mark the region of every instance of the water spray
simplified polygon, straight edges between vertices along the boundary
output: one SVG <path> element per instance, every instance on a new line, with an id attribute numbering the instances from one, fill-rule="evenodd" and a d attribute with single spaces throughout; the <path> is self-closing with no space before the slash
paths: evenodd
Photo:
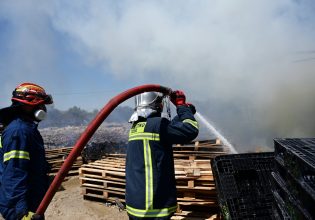
<path id="1" fill-rule="evenodd" d="M 232 145 L 218 130 L 212 125 L 198 112 L 197 111 L 195 115 L 199 118 L 199 120 L 203 123 L 204 123 L 209 130 L 217 137 L 223 142 L 223 144 L 229 148 L 231 153 L 236 154 L 237 152 L 236 150 Z"/>

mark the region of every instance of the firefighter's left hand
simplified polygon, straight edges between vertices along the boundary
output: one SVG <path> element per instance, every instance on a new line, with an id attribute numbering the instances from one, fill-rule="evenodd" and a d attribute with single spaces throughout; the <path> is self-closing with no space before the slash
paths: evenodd
<path id="1" fill-rule="evenodd" d="M 28 214 L 23 216 L 22 220 L 44 220 L 44 217 L 30 211 L 29 210 Z"/>
<path id="2" fill-rule="evenodd" d="M 191 103 L 186 103 L 186 104 L 190 109 L 192 112 L 192 114 L 195 114 L 196 113 L 196 109 L 194 105 Z"/>
<path id="3" fill-rule="evenodd" d="M 31 220 L 33 215 L 36 214 L 30 211 L 29 212 L 21 218 L 23 219 L 21 220 Z"/>
<path id="4" fill-rule="evenodd" d="M 186 104 L 186 98 L 184 92 L 180 90 L 175 90 L 177 91 L 172 92 L 171 97 L 170 95 L 171 101 L 176 107 L 178 106 L 181 106 Z"/>

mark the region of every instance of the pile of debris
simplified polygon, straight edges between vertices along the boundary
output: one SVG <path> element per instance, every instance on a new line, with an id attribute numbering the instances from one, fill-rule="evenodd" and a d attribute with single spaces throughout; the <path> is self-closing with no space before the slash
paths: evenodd
<path id="1" fill-rule="evenodd" d="M 126 152 L 126 145 L 128 145 L 124 142 L 111 142 L 105 141 L 107 142 L 92 142 L 88 144 L 87 145 L 83 150 L 81 154 L 83 158 L 85 163 L 92 162 L 96 160 L 103 159 L 101 158 L 109 154 L 125 154 Z"/>
<path id="2" fill-rule="evenodd" d="M 63 128 L 56 127 L 52 127 L 40 129 L 41 134 L 43 137 L 46 149 L 51 149 L 63 147 L 70 147 L 74 145 L 86 128 L 86 126 L 68 126 Z M 108 142 L 117 143 L 127 143 L 128 139 L 128 132 L 130 128 L 130 124 L 126 123 L 106 123 L 104 122 L 97 130 L 91 139 L 89 143 L 104 143 Z"/>

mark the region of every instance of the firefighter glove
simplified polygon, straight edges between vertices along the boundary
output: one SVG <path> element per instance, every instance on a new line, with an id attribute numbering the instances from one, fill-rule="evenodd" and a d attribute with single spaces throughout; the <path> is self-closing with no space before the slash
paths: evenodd
<path id="1" fill-rule="evenodd" d="M 171 97 L 171 102 L 176 106 L 181 106 L 186 104 L 186 98 L 184 92 L 180 90 L 177 90 L 172 93 L 170 99 Z"/>
<path id="2" fill-rule="evenodd" d="M 23 219 L 21 220 L 31 220 L 33 215 L 34 215 L 34 213 L 30 211 L 29 212 L 21 218 Z"/>
<path id="3" fill-rule="evenodd" d="M 46 219 L 44 217 L 30 211 L 25 215 L 23 216 L 22 220 L 42 220 Z"/>
<path id="4" fill-rule="evenodd" d="M 190 103 L 185 104 L 189 107 L 193 115 L 194 114 L 196 113 L 196 109 L 194 105 Z"/>

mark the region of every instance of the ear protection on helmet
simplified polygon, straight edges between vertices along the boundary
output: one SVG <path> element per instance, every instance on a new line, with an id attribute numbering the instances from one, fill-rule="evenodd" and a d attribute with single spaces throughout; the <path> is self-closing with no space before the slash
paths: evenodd
<path id="1" fill-rule="evenodd" d="M 47 114 L 47 110 L 45 105 L 40 105 L 38 108 L 36 107 L 33 112 L 34 117 L 37 122 L 38 120 L 38 122 L 43 120 L 45 119 Z"/>

